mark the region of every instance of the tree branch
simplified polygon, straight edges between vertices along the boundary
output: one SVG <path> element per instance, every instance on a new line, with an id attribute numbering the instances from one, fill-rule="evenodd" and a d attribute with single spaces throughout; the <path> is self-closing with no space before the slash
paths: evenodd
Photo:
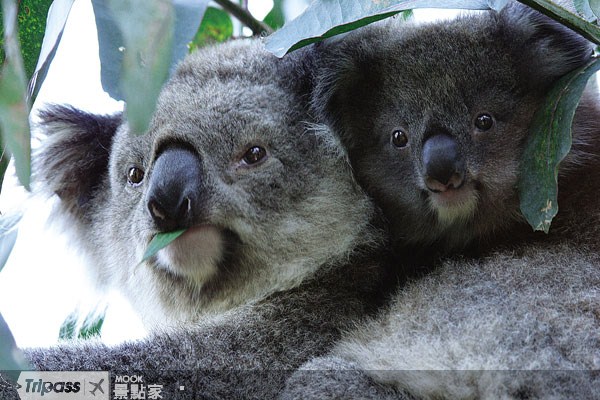
<path id="1" fill-rule="evenodd" d="M 262 22 L 254 18 L 248 11 L 232 1 L 228 0 L 214 0 L 216 3 L 246 26 L 251 29 L 254 35 L 260 35 L 264 33 L 269 34 L 273 32 L 271 28 Z"/>

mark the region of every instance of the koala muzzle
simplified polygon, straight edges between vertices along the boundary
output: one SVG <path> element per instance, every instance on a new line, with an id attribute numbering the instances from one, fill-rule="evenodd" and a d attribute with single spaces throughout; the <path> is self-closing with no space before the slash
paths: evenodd
<path id="1" fill-rule="evenodd" d="M 198 155 L 188 149 L 179 147 L 169 147 L 162 152 L 155 161 L 149 183 L 146 201 L 149 212 L 156 226 L 160 231 L 165 232 L 191 227 L 195 222 L 201 210 L 202 166 Z"/>
<path id="2" fill-rule="evenodd" d="M 433 192 L 443 192 L 450 189 L 457 189 L 463 184 L 465 175 L 465 165 L 459 151 L 459 146 L 455 139 L 448 135 L 444 134 L 438 134 L 428 138 L 425 142 L 422 149 L 423 155 L 424 178 L 427 188 Z"/>

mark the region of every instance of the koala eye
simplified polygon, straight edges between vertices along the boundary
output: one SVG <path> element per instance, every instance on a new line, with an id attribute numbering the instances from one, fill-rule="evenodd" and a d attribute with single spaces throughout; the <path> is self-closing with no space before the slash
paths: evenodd
<path id="1" fill-rule="evenodd" d="M 257 146 L 251 146 L 244 154 L 242 158 L 242 162 L 247 165 L 252 165 L 258 163 L 266 158 L 268 152 L 263 147 Z"/>
<path id="2" fill-rule="evenodd" d="M 399 130 L 394 130 L 391 137 L 391 141 L 394 146 L 400 148 L 406 147 L 408 143 L 408 136 L 405 131 Z"/>
<path id="3" fill-rule="evenodd" d="M 494 124 L 494 120 L 492 116 L 490 114 L 486 113 L 482 113 L 477 116 L 474 121 L 475 127 L 481 131 L 486 131 L 490 129 L 491 129 Z"/>
<path id="4" fill-rule="evenodd" d="M 144 177 L 145 174 L 143 170 L 137 167 L 131 167 L 128 171 L 127 175 L 128 183 L 132 186 L 138 186 L 143 181 Z"/>

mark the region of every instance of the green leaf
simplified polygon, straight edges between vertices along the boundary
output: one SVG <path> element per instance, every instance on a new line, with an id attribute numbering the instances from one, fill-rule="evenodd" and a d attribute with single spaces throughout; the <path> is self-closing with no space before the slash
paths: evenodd
<path id="1" fill-rule="evenodd" d="M 125 112 L 131 132 L 135 134 L 142 134 L 147 130 L 151 117 L 154 112 L 158 95 L 164 82 L 167 78 L 170 64 L 173 35 L 174 13 L 172 4 L 166 0 L 108 0 L 107 4 L 123 37 L 124 46 L 121 50 L 123 54 L 123 58 L 121 88 L 123 92 L 127 107 Z"/>
<path id="2" fill-rule="evenodd" d="M 0 313 L 0 370 L 14 370 L 29 369 L 22 352 L 17 348 L 16 343 L 9 328 Z M 0 218 L 0 272 L 5 264 L 15 242 L 17 233 L 17 225 L 21 218 L 21 214 L 14 214 Z"/>
<path id="3" fill-rule="evenodd" d="M 105 318 L 106 308 L 101 313 L 95 312 L 88 313 L 78 333 L 78 339 L 88 339 L 94 337 L 100 336 L 101 330 Z"/>
<path id="4" fill-rule="evenodd" d="M 2 0 L 3 11 L 4 43 L 6 56 L 0 77 L 0 128 L 6 147 L 14 156 L 17 175 L 21 184 L 29 190 L 31 167 L 31 157 L 30 134 L 28 118 L 29 110 L 25 95 L 27 86 L 24 69 L 18 42 L 16 21 L 17 15 L 17 9 L 14 0 Z"/>
<path id="5" fill-rule="evenodd" d="M 196 49 L 210 44 L 224 42 L 233 36 L 233 24 L 231 18 L 228 13 L 219 8 L 209 7 L 206 10 L 200 26 L 190 45 L 190 52 Z"/>
<path id="6" fill-rule="evenodd" d="M 266 38 L 266 48 L 275 55 L 280 57 L 288 52 L 335 35 L 347 32 L 368 24 L 394 15 L 402 11 L 419 8 L 500 9 L 506 4 L 506 0 L 390 0 L 383 1 L 363 0 L 319 0 L 314 2 L 299 16 L 286 24 L 279 30 Z"/>
<path id="7" fill-rule="evenodd" d="M 35 69 L 40 51 L 45 30 L 47 16 L 52 0 L 20 0 L 17 16 L 22 55 L 27 76 L 31 77 Z M 0 53 L 0 61 L 4 61 L 4 53 L 2 49 Z"/>
<path id="8" fill-rule="evenodd" d="M 49 10 L 43 35 L 43 39 L 33 74 L 29 75 L 29 95 L 32 104 L 47 74 L 50 64 L 53 59 L 61 39 L 64 28 L 74 0 L 55 0 L 52 2 L 49 0 L 43 0 L 53 4 Z"/>
<path id="9" fill-rule="evenodd" d="M 121 68 L 123 61 L 123 52 L 121 51 L 125 46 L 121 33 L 113 15 L 109 8 L 106 0 L 92 0 L 92 3 L 96 26 L 98 34 L 99 54 L 101 69 L 101 83 L 104 90 L 113 98 L 117 100 L 125 100 L 120 87 L 121 77 Z"/>
<path id="10" fill-rule="evenodd" d="M 592 10 L 590 6 L 590 1 L 586 0 L 574 0 L 573 3 L 578 14 L 584 18 L 585 20 L 590 22 L 594 21 L 598 18 L 597 17 Z"/>
<path id="11" fill-rule="evenodd" d="M 175 13 L 175 25 L 173 55 L 171 62 L 171 71 L 173 71 L 179 61 L 185 57 L 190 52 L 190 43 L 198 31 L 209 4 L 210 0 L 174 0 Z"/>
<path id="12" fill-rule="evenodd" d="M 23 216 L 19 213 L 14 213 L 0 217 L 0 271 L 3 269 L 16 241 L 18 230 L 18 224 Z"/>
<path id="13" fill-rule="evenodd" d="M 1 314 L 0 315 L 0 370 L 22 370 L 31 369 L 26 360 L 22 352 L 18 348 L 9 328 Z"/>
<path id="14" fill-rule="evenodd" d="M 521 172 L 519 184 L 521 211 L 534 230 L 542 230 L 547 233 L 553 218 L 558 211 L 557 196 L 557 188 L 558 166 L 567 154 L 571 146 L 571 127 L 576 108 L 589 78 L 600 69 L 600 59 L 594 59 L 582 68 L 576 70 L 559 80 L 550 91 L 545 101 L 536 113 L 532 122 L 532 131 L 525 148 L 521 165 Z"/>
<path id="15" fill-rule="evenodd" d="M 600 0 L 589 0 L 589 6 L 596 18 L 600 18 Z"/>
<path id="16" fill-rule="evenodd" d="M 600 44 L 600 27 L 587 21 L 578 15 L 574 14 L 551 0 L 519 0 L 520 2 L 529 6 L 552 18 L 575 31 L 596 44 Z M 584 15 L 587 19 L 585 12 L 583 9 Z M 579 6 L 581 9 L 582 5 Z"/>
<path id="17" fill-rule="evenodd" d="M 9 328 L 0 313 L 0 370 L 20 370 L 29 368 L 21 351 L 17 348 L 16 343 Z M 1 271 L 15 243 L 17 232 L 17 225 L 21 218 L 21 214 L 14 214 L 0 218 L 0 271 Z"/>
<path id="18" fill-rule="evenodd" d="M 78 319 L 78 315 L 79 315 L 78 311 L 74 311 L 70 313 L 62 324 L 59 330 L 59 340 L 72 340 L 77 336 L 75 335 Z"/>
<path id="19" fill-rule="evenodd" d="M 184 233 L 185 229 L 175 231 L 166 233 L 157 233 L 151 241 L 146 249 L 146 250 L 141 261 L 142 262 L 146 261 L 172 242 Z"/>
<path id="20" fill-rule="evenodd" d="M 7 171 L 10 160 L 10 153 L 5 150 L 6 148 L 4 144 L 4 142 L 2 138 L 2 135 L 0 135 L 0 192 L 2 191 L 1 190 L 5 175 L 6 171 Z"/>
<path id="21" fill-rule="evenodd" d="M 98 310 L 94 310 L 88 313 L 81 324 L 79 322 L 81 313 L 78 309 L 69 314 L 61 326 L 59 332 L 59 340 L 88 339 L 96 336 L 100 336 L 101 329 L 105 318 L 106 308 L 99 312 Z"/>
<path id="22" fill-rule="evenodd" d="M 126 11 L 118 18 L 111 8 L 108 0 L 92 0 L 98 35 L 100 60 L 101 64 L 101 82 L 104 89 L 110 96 L 118 100 L 127 100 L 122 86 L 124 54 L 123 50 L 127 47 L 124 37 L 121 32 L 119 20 L 123 23 L 131 22 L 133 16 L 128 15 Z M 169 61 L 170 70 L 173 71 L 175 66 L 189 51 L 188 46 L 198 29 L 209 1 L 210 0 L 173 0 L 172 5 L 174 9 L 173 42 L 171 56 L 165 55 L 165 61 Z M 145 8 L 150 7 L 142 1 L 138 1 L 139 6 Z M 153 39 L 147 38 L 151 47 Z M 157 20 L 161 20 L 161 15 L 156 15 Z M 144 27 L 133 28 L 142 31 Z"/>
<path id="23" fill-rule="evenodd" d="M 273 0 L 273 7 L 270 11 L 265 17 L 263 21 L 265 23 L 269 26 L 274 30 L 276 30 L 280 28 L 284 25 L 285 21 L 285 16 L 283 10 L 283 0 Z"/>

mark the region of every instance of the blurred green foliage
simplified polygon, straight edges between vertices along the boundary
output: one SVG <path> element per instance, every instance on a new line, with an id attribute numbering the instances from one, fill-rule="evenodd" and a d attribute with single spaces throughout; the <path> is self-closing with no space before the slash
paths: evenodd
<path id="1" fill-rule="evenodd" d="M 19 5 L 17 20 L 19 27 L 19 38 L 26 75 L 28 79 L 32 76 L 35 70 L 40 52 L 45 31 L 47 16 L 52 0 L 20 0 Z M 4 44 L 4 29 L 3 18 L 0 18 L 2 36 L 0 38 L 0 64 L 4 64 L 5 57 Z M 0 8 L 0 16 L 4 16 Z"/>
<path id="2" fill-rule="evenodd" d="M 223 42 L 231 38 L 233 34 L 233 25 L 231 17 L 228 13 L 221 9 L 213 7 L 208 7 L 206 10 L 200 26 L 198 30 L 190 44 L 190 52 L 198 48 L 211 44 Z"/>

